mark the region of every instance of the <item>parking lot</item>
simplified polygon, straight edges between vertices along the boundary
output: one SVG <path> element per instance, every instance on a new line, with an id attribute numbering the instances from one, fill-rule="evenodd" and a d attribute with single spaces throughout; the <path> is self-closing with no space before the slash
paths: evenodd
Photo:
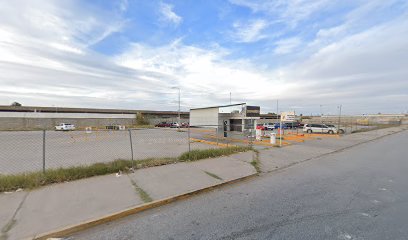
<path id="1" fill-rule="evenodd" d="M 140 129 L 128 131 L 93 131 L 88 133 L 85 131 L 71 131 L 69 132 L 45 131 L 45 169 L 83 165 L 87 165 L 99 162 L 109 162 L 118 159 L 131 159 L 130 131 L 132 136 L 133 155 L 135 160 L 150 158 L 176 157 L 189 150 L 188 135 L 187 131 L 179 132 L 175 129 Z M 43 167 L 43 131 L 4 131 L 0 133 L 0 174 L 10 174 L 34 171 L 41 171 Z M 193 141 L 189 144 L 191 149 L 198 149 L 215 148 L 216 146 Z"/>
<path id="2" fill-rule="evenodd" d="M 217 132 L 216 128 L 183 128 L 179 130 L 174 128 L 135 129 L 120 131 L 108 130 L 88 131 L 46 131 L 44 136 L 44 131 L 0 131 L 0 174 L 11 174 L 36 171 L 53 168 L 87 165 L 100 162 L 109 162 L 119 159 L 131 160 L 133 151 L 133 160 L 152 158 L 177 157 L 181 154 L 190 150 L 215 148 L 233 146 L 252 146 L 257 149 L 270 148 L 280 143 L 284 146 L 302 143 L 308 140 L 313 140 L 325 138 L 338 138 L 338 135 L 318 134 L 304 134 L 301 128 L 297 129 L 287 129 L 283 131 L 282 141 L 277 140 L 275 145 L 271 144 L 270 139 L 271 132 L 279 136 L 278 130 L 263 131 L 261 140 L 255 140 L 255 130 L 240 132 L 228 131 L 226 138 L 223 131 Z"/>

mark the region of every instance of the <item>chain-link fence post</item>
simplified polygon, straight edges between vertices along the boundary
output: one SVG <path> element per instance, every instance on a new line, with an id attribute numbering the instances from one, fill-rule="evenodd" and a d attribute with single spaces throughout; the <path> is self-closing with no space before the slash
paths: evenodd
<path id="1" fill-rule="evenodd" d="M 45 162 L 46 158 L 45 160 L 46 143 L 46 130 L 43 130 L 43 150 L 42 169 L 44 174 L 45 172 Z"/>
<path id="2" fill-rule="evenodd" d="M 218 133 L 219 126 L 217 126 L 216 129 L 216 141 L 217 147 L 219 144 L 219 131 Z"/>
<path id="3" fill-rule="evenodd" d="M 134 170 L 134 158 L 133 147 L 132 134 L 131 129 L 128 129 L 129 133 L 130 146 L 131 154 L 132 166 L 132 170 Z"/>
<path id="4" fill-rule="evenodd" d="M 191 147 L 190 142 L 191 144 L 190 137 L 190 125 L 188 125 L 188 151 L 190 155 Z"/>

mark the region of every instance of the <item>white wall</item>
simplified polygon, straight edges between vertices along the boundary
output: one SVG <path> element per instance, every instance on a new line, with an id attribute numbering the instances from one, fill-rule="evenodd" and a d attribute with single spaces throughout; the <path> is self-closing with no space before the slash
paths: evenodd
<path id="1" fill-rule="evenodd" d="M 207 109 L 194 109 L 190 110 L 190 126 L 207 125 L 218 125 L 218 115 L 219 109 L 217 108 L 209 108 Z"/>

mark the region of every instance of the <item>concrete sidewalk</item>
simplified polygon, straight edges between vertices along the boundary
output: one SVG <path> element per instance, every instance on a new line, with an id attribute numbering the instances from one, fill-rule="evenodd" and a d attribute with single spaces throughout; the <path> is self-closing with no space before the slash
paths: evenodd
<path id="1" fill-rule="evenodd" d="M 252 151 L 229 156 L 186 163 L 180 163 L 137 170 L 131 174 L 124 174 L 119 177 L 112 175 L 101 176 L 65 183 L 52 185 L 30 191 L 24 191 L 0 194 L 0 219 L 1 231 L 0 240 L 25 239 L 31 239 L 41 234 L 68 226 L 99 218 L 143 204 L 147 201 L 163 199 L 223 183 L 228 181 L 245 177 L 256 174 L 255 168 L 249 163 L 252 159 Z"/>
<path id="2" fill-rule="evenodd" d="M 294 144 L 280 148 L 276 148 L 260 151 L 259 158 L 261 172 L 270 172 L 279 169 L 284 168 L 303 161 L 314 158 L 360 144 L 380 138 L 384 136 L 402 131 L 407 129 L 406 125 L 405 126 L 397 127 L 374 130 L 371 131 L 344 135 L 338 138 L 318 138 L 311 140 L 306 140 L 303 142 Z"/>

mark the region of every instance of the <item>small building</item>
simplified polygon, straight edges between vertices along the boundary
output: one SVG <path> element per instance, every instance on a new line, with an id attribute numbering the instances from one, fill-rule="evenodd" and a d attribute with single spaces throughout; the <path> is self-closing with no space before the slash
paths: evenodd
<path id="1" fill-rule="evenodd" d="M 249 106 L 245 103 L 240 103 L 238 104 L 232 104 L 228 105 L 218 106 L 199 108 L 190 109 L 190 126 L 201 127 L 212 127 L 216 128 L 224 125 L 224 129 L 228 131 L 243 131 L 249 129 L 254 129 L 257 123 L 260 118 L 260 106 Z"/>

